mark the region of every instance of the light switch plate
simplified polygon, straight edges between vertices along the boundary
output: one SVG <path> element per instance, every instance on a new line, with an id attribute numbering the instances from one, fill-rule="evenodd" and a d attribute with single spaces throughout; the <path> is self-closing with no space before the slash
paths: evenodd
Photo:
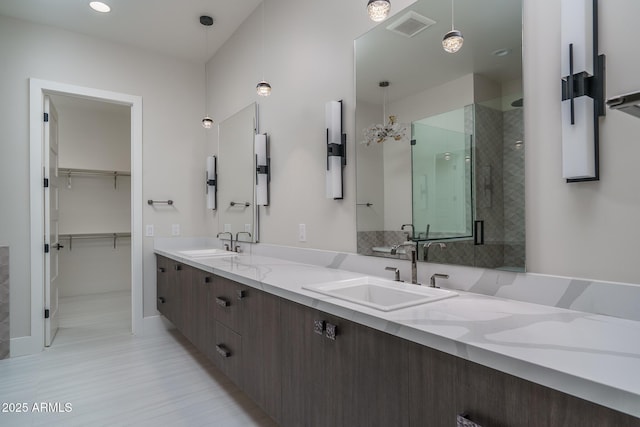
<path id="1" fill-rule="evenodd" d="M 172 224 L 172 235 L 175 236 L 179 236 L 180 234 L 180 224 Z"/>
<path id="2" fill-rule="evenodd" d="M 152 224 L 147 224 L 146 227 L 146 236 L 149 237 L 153 237 L 154 235 L 154 225 Z"/>
<path id="3" fill-rule="evenodd" d="M 306 242 L 306 225 L 304 224 L 299 224 L 299 241 L 302 242 Z"/>

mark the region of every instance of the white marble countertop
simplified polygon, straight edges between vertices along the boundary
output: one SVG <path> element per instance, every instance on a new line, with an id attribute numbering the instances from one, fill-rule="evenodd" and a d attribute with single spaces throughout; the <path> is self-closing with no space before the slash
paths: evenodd
<path id="1" fill-rule="evenodd" d="M 156 253 L 270 293 L 323 311 L 504 372 L 611 408 L 640 418 L 640 322 L 458 291 L 456 297 L 390 312 L 385 312 L 303 289 L 304 285 L 362 277 L 364 274 L 294 262 L 277 258 L 244 254 L 233 257 L 199 259 L 183 257 L 178 251 L 155 248 Z"/>

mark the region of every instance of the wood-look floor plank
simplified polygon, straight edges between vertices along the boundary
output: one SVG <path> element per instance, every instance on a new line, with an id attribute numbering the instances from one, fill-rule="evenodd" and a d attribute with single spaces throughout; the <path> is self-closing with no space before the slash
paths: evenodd
<path id="1" fill-rule="evenodd" d="M 99 301 L 100 296 L 88 297 L 75 297 L 61 301 L 61 329 L 52 346 L 39 354 L 0 361 L 0 402 L 13 403 L 28 403 L 28 413 L 0 413 L 0 426 L 218 426 L 223 427 L 276 426 L 274 422 L 185 339 L 174 330 L 143 337 L 134 337 L 129 333 L 130 317 L 130 300 L 128 295 L 110 295 Z M 72 404 L 72 411 L 65 413 L 40 413 L 31 411 L 33 404 L 58 403 L 62 408 L 66 402 Z"/>

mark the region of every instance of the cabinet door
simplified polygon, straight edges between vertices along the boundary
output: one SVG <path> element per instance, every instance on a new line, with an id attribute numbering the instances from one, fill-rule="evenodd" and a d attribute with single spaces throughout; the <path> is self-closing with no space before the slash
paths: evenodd
<path id="1" fill-rule="evenodd" d="M 352 426 L 361 425 L 357 420 L 354 405 L 354 389 L 355 367 L 358 362 L 353 323 L 326 314 L 294 303 L 281 301 L 282 343 L 282 426 L 312 425 L 317 426 Z M 327 338 L 327 326 L 336 326 L 336 340 Z"/>
<path id="2" fill-rule="evenodd" d="M 273 418 L 279 423 L 281 407 L 281 378 L 280 299 L 272 295 L 239 284 L 238 289 L 243 291 L 243 296 L 240 301 L 242 316 L 242 325 L 241 329 L 243 350 L 242 355 L 243 361 L 242 366 L 243 376 L 242 389 Z"/>
<path id="3" fill-rule="evenodd" d="M 191 277 L 194 269 L 191 267 L 176 261 L 172 261 L 169 276 L 169 293 L 176 303 L 171 305 L 171 320 L 179 331 L 186 337 L 191 339 L 191 334 L 189 318 L 189 314 L 191 310 Z"/>
<path id="4" fill-rule="evenodd" d="M 416 375 L 408 363 L 408 355 L 406 349 L 406 341 L 394 336 L 360 325 L 356 325 L 357 345 L 357 376 L 355 380 L 355 395 L 358 425 L 374 427 L 379 426 L 407 427 L 409 423 L 409 408 L 408 381 L 409 375 Z M 433 425 L 428 422 L 420 425 Z"/>
<path id="5" fill-rule="evenodd" d="M 191 302 L 190 307 L 191 313 L 189 317 L 192 343 L 204 354 L 209 354 L 211 343 L 211 331 L 214 327 L 210 320 L 208 305 L 210 288 L 213 286 L 214 278 L 213 274 L 202 270 L 194 270 L 191 279 Z"/>
<path id="6" fill-rule="evenodd" d="M 156 255 L 157 273 L 157 297 L 156 302 L 157 310 L 166 317 L 171 301 L 168 300 L 168 278 L 169 260 L 163 256 Z"/>
<path id="7" fill-rule="evenodd" d="M 407 355 L 407 369 L 409 373 L 408 409 L 410 426 L 417 426 L 449 427 L 455 425 L 457 415 L 471 410 L 458 400 L 458 390 L 464 387 L 463 377 L 460 370 L 460 359 L 442 352 L 411 342 L 405 342 L 405 351 Z M 490 401 L 496 397 L 487 395 L 486 398 Z M 488 424 L 478 423 L 482 425 L 502 425 L 500 424 Z"/>

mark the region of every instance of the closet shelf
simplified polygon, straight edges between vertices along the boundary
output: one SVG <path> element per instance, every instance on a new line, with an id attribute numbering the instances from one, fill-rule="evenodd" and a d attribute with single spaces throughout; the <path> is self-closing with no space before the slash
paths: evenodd
<path id="1" fill-rule="evenodd" d="M 117 239 L 122 238 L 131 238 L 131 232 L 122 233 L 118 232 L 119 233 L 85 233 L 63 234 L 58 235 L 59 240 L 69 240 L 69 249 L 71 252 L 72 248 L 73 240 L 100 239 L 113 239 L 113 244 L 114 250 L 117 246 Z"/>
<path id="2" fill-rule="evenodd" d="M 71 183 L 71 176 L 88 176 L 105 177 L 114 178 L 114 189 L 118 188 L 117 187 L 117 178 L 127 176 L 127 177 L 131 176 L 131 173 L 127 171 L 113 171 L 105 170 L 89 169 L 67 168 L 58 168 L 58 174 L 67 177 L 67 185 L 70 189 Z"/>

